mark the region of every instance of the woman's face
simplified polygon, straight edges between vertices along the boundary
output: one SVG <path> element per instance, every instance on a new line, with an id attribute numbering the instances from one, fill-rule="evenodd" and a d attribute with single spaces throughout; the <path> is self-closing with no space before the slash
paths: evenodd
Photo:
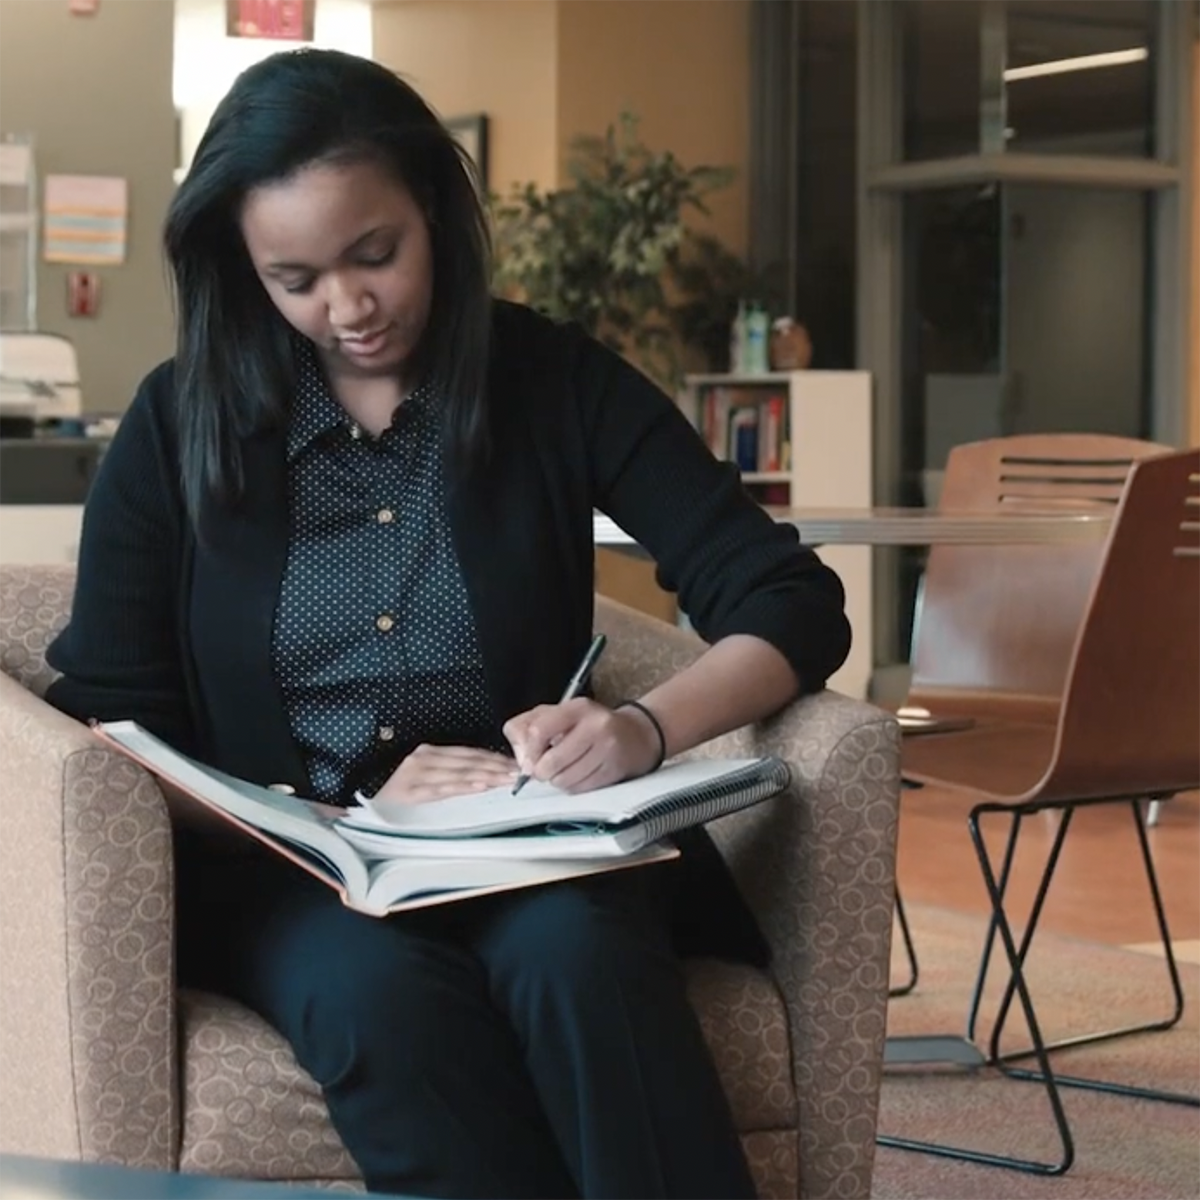
<path id="1" fill-rule="evenodd" d="M 402 373 L 425 331 L 431 306 L 433 277 L 431 237 L 426 217 L 408 189 L 378 165 L 367 161 L 344 164 L 315 164 L 282 181 L 258 187 L 247 194 L 240 216 L 241 231 L 255 270 L 280 314 L 297 330 L 317 345 L 328 370 L 337 375 L 370 376 Z"/>

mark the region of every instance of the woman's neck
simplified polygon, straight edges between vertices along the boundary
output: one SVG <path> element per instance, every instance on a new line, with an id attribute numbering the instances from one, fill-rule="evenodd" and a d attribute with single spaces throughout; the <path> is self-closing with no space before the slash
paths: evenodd
<path id="1" fill-rule="evenodd" d="M 374 437 L 380 436 L 391 424 L 397 409 L 412 390 L 413 382 L 402 368 L 374 373 L 360 373 L 344 369 L 344 365 L 330 360 L 322 354 L 322 367 L 331 393 L 353 422 Z"/>
<path id="2" fill-rule="evenodd" d="M 391 424 L 396 411 L 410 391 L 396 376 L 373 377 L 333 377 L 329 382 L 335 397 L 352 421 L 374 437 L 380 436 Z"/>

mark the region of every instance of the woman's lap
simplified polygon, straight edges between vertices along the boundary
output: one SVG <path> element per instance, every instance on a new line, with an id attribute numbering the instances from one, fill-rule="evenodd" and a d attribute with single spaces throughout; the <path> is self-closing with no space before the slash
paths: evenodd
<path id="1" fill-rule="evenodd" d="M 324 1089 L 335 1124 L 371 1187 L 449 1196 L 610 1194 L 748 1194 L 739 1179 L 744 1167 L 720 1089 L 687 999 L 669 935 L 670 870 L 640 868 L 372 919 L 346 908 L 334 891 L 277 857 L 259 853 L 216 860 L 185 855 L 179 874 L 181 981 L 234 997 L 263 1016 L 291 1042 L 299 1061 Z M 715 1149 L 712 1167 L 705 1168 L 692 1149 L 706 1126 Z"/>

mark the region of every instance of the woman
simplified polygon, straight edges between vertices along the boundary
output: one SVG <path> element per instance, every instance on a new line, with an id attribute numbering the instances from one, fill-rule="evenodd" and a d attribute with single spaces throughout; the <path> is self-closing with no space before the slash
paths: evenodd
<path id="1" fill-rule="evenodd" d="M 513 782 L 519 769 L 568 789 L 592 788 L 652 770 L 667 756 L 764 715 L 823 683 L 846 655 L 849 637 L 838 579 L 746 498 L 733 468 L 715 462 L 670 401 L 633 369 L 582 332 L 490 298 L 487 228 L 468 166 L 434 113 L 382 66 L 331 51 L 278 54 L 244 72 L 217 110 L 169 212 L 164 239 L 177 293 L 178 352 L 143 381 L 89 495 L 72 618 L 48 656 L 61 673 L 50 699 L 78 717 L 133 718 L 180 748 L 233 774 L 339 804 L 361 787 L 396 805 Z M 371 1189 L 435 1196 L 752 1196 L 753 1189 L 726 1103 L 682 986 L 678 948 L 757 955 L 762 946 L 704 834 L 688 838 L 682 867 L 647 868 L 372 920 L 342 907 L 333 893 L 282 861 L 181 828 L 177 846 L 181 981 L 237 997 L 278 1028 L 324 1091 L 334 1123 Z M 644 545 L 711 648 L 688 670 L 613 710 L 586 698 L 554 703 L 590 640 L 593 611 L 592 507 L 604 509 Z"/>

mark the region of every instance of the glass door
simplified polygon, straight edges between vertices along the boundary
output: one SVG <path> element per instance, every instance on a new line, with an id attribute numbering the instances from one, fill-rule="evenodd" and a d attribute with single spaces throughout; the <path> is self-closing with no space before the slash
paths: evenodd
<path id="1" fill-rule="evenodd" d="M 876 502 L 936 504 L 946 454 L 955 443 L 1020 432 L 1097 431 L 1174 441 L 1181 435 L 1187 348 L 1186 215 L 1190 174 L 1179 166 L 1188 151 L 1191 36 L 1186 6 L 1163 0 L 863 0 L 860 10 L 859 103 L 859 362 L 873 373 L 876 390 Z M 879 552 L 875 616 L 877 665 L 905 662 L 923 551 Z"/>

